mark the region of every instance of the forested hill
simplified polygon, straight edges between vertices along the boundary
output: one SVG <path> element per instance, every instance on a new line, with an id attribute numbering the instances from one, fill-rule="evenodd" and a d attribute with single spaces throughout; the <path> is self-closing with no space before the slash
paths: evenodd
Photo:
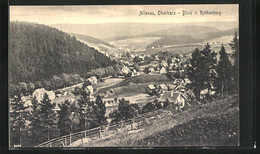
<path id="1" fill-rule="evenodd" d="M 55 28 L 43 25 L 31 23 L 21 22 L 11 22 L 10 25 L 10 79 L 10 83 L 25 82 L 31 82 L 38 81 L 44 79 L 48 79 L 55 75 L 59 75 L 63 73 L 72 74 L 78 74 L 82 75 L 91 69 L 113 65 L 114 62 L 112 61 L 104 55 L 92 48 L 76 40 L 76 38 L 69 35 Z"/>
<path id="2" fill-rule="evenodd" d="M 165 45 L 178 45 L 182 44 L 197 43 L 201 42 L 201 40 L 200 39 L 196 39 L 188 35 L 178 35 L 174 36 L 167 36 L 163 37 L 160 39 L 154 42 L 147 46 L 147 48 L 157 47 L 161 47 Z"/>

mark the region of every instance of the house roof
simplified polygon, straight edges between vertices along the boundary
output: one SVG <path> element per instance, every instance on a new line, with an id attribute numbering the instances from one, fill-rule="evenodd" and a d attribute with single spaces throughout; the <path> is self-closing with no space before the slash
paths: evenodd
<path id="1" fill-rule="evenodd" d="M 167 67 L 168 66 L 167 62 L 163 62 L 161 65 L 163 66 L 161 67 Z"/>
<path id="2" fill-rule="evenodd" d="M 91 82 L 96 82 L 97 80 L 98 79 L 94 76 L 91 77 L 86 80 L 89 80 Z"/>
<path id="3" fill-rule="evenodd" d="M 191 83 L 191 81 L 187 78 L 186 78 L 183 80 L 187 83 Z"/>
<path id="4" fill-rule="evenodd" d="M 90 85 L 86 87 L 88 90 L 93 90 L 93 87 Z"/>
<path id="5" fill-rule="evenodd" d="M 154 68 L 150 68 L 147 70 L 151 71 L 154 71 Z"/>
<path id="6" fill-rule="evenodd" d="M 155 86 L 151 84 L 152 85 L 148 85 L 148 88 L 153 89 L 155 89 Z"/>
<path id="7" fill-rule="evenodd" d="M 165 84 L 161 84 L 158 86 L 162 89 L 168 89 L 168 88 Z"/>
<path id="8" fill-rule="evenodd" d="M 172 90 L 175 89 L 176 85 L 168 85 L 168 88 Z"/>
<path id="9" fill-rule="evenodd" d="M 176 89 L 185 89 L 185 87 L 180 85 L 179 85 L 174 88 Z"/>
<path id="10" fill-rule="evenodd" d="M 45 92 L 47 94 L 50 100 L 56 99 L 55 98 L 55 93 L 52 91 L 47 91 L 43 88 L 39 88 L 41 89 L 36 89 L 33 93 L 33 97 L 36 97 L 37 100 L 40 101 L 43 99 Z"/>
<path id="11" fill-rule="evenodd" d="M 174 102 L 178 97 L 180 95 L 184 98 L 186 99 L 186 97 L 182 94 L 178 92 L 170 91 L 165 91 L 161 96 L 158 101 L 161 102 L 166 102 L 167 98 L 169 101 L 170 102 Z"/>

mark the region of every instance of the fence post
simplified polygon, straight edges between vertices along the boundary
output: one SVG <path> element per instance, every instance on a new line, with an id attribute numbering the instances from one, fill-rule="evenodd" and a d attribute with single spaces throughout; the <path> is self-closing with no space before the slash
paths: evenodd
<path id="1" fill-rule="evenodd" d="M 84 142 L 83 141 L 84 137 L 82 133 L 81 132 L 82 138 L 82 145 Z"/>
<path id="2" fill-rule="evenodd" d="M 85 135 L 85 139 L 86 137 L 86 130 L 85 133 L 84 132 Z"/>
<path id="3" fill-rule="evenodd" d="M 67 147 L 67 140 L 65 136 L 65 147 Z"/>
<path id="4" fill-rule="evenodd" d="M 103 137 L 101 128 L 99 128 L 99 138 L 102 138 Z"/>
<path id="5" fill-rule="evenodd" d="M 71 143 L 71 132 L 70 134 L 70 145 Z"/>

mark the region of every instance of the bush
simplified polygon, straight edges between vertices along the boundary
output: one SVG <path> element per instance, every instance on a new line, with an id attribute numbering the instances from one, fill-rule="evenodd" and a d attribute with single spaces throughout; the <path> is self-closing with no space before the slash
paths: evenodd
<path id="1" fill-rule="evenodd" d="M 38 81 L 34 83 L 35 89 L 38 89 L 43 87 L 41 81 Z"/>
<path id="2" fill-rule="evenodd" d="M 150 112 L 156 110 L 156 107 L 154 103 L 150 102 L 148 103 L 144 106 L 143 105 L 142 112 L 143 113 Z"/>
<path id="3" fill-rule="evenodd" d="M 27 85 L 28 90 L 31 94 L 35 89 L 35 85 L 31 82 L 30 81 Z"/>
<path id="4" fill-rule="evenodd" d="M 26 83 L 24 82 L 20 82 L 19 85 L 19 90 L 22 91 L 20 92 L 25 94 L 28 90 L 28 87 Z"/>

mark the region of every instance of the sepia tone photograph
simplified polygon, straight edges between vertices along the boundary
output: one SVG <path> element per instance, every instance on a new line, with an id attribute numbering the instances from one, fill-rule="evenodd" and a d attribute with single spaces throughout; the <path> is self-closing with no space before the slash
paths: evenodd
<path id="1" fill-rule="evenodd" d="M 9 145 L 9 149 L 30 148 L 78 148 L 101 147 L 133 147 L 137 148 L 154 147 L 195 147 L 240 146 L 239 140 L 240 136 L 239 126 L 239 4 L 190 4 L 188 5 L 59 5 L 9 6 L 9 13 Z"/>

